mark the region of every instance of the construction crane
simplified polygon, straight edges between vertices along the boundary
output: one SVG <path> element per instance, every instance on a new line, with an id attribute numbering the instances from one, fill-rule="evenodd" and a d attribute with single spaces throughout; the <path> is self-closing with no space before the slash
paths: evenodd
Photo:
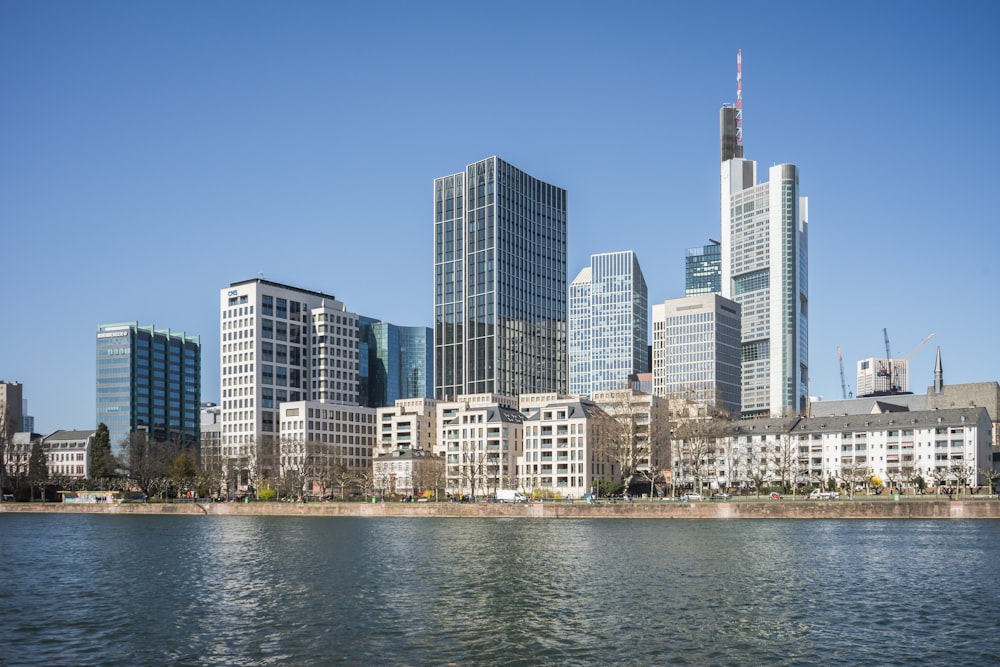
<path id="1" fill-rule="evenodd" d="M 890 347 L 890 343 L 886 328 L 883 328 L 884 339 L 886 351 L 886 359 L 891 361 L 892 357 Z"/>
<path id="2" fill-rule="evenodd" d="M 902 360 L 907 361 L 914 355 L 930 340 L 936 335 L 936 333 L 932 333 L 925 338 L 911 351 Z"/>
<path id="3" fill-rule="evenodd" d="M 846 400 L 848 398 L 844 370 L 843 361 L 841 349 L 838 345 L 837 349 L 837 353 L 839 366 L 841 385 L 842 391 L 842 398 Z"/>

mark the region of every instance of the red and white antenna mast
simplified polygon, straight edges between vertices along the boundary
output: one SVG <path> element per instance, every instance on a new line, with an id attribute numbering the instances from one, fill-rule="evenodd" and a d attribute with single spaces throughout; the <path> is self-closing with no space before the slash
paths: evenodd
<path id="1" fill-rule="evenodd" d="M 736 132 L 736 145 L 741 147 L 743 144 L 742 119 L 742 50 L 739 49 L 737 55 L 737 94 L 735 106 Z"/>

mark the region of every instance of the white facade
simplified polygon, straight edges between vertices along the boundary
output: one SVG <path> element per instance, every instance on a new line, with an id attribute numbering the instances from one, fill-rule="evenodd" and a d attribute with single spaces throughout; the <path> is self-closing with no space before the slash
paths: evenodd
<path id="1" fill-rule="evenodd" d="M 577 399 L 548 402 L 534 409 L 524 423 L 524 451 L 517 461 L 518 486 L 526 495 L 541 494 L 565 498 L 580 498 L 585 494 L 592 492 L 597 480 L 620 481 L 617 466 L 611 461 L 597 455 L 589 436 L 595 420 L 595 413 L 601 409 L 588 400 Z"/>
<path id="2" fill-rule="evenodd" d="M 420 495 L 436 491 L 445 483 L 445 464 L 442 458 L 426 450 L 418 449 L 402 448 L 379 456 L 373 462 L 373 473 L 374 487 L 377 492 L 410 496 Z"/>
<path id="3" fill-rule="evenodd" d="M 742 409 L 741 400 L 740 334 L 741 318 L 739 304 L 715 294 L 702 294 L 669 300 L 652 307 L 652 320 L 653 394 L 665 397 L 677 397 L 694 402 L 712 411 L 723 409 L 730 415 L 739 415 Z"/>
<path id="4" fill-rule="evenodd" d="M 908 361 L 904 359 L 869 358 L 857 361 L 857 372 L 856 397 L 862 397 L 883 394 L 908 392 Z"/>
<path id="5" fill-rule="evenodd" d="M 742 310 L 742 414 L 746 417 L 804 415 L 808 404 L 808 199 L 799 196 L 799 179 L 797 166 L 782 163 L 769 169 L 767 182 L 756 184 L 756 162 L 734 157 L 721 163 L 722 296 L 741 304 Z"/>
<path id="6" fill-rule="evenodd" d="M 432 399 L 415 398 L 397 400 L 394 405 L 377 408 L 376 419 L 378 429 L 376 449 L 379 456 L 403 449 L 419 449 L 432 451 L 436 449 L 437 435 L 436 408 L 437 402 Z"/>
<path id="7" fill-rule="evenodd" d="M 752 487 L 755 468 L 765 467 L 767 484 L 821 485 L 832 479 L 842 486 L 868 486 L 873 478 L 881 480 L 881 485 L 913 489 L 919 475 L 928 486 L 980 486 L 988 482 L 979 470 L 992 468 L 992 424 L 984 407 L 859 415 L 742 421 L 733 424 L 725 436 L 715 442 L 710 465 L 700 481 L 713 487 Z M 677 482 L 690 485 L 695 482 L 689 472 Z"/>
<path id="8" fill-rule="evenodd" d="M 220 341 L 221 441 L 222 457 L 245 469 L 254 460 L 259 474 L 268 476 L 277 472 L 276 445 L 278 433 L 278 408 L 282 403 L 312 400 L 351 405 L 358 405 L 358 358 L 357 317 L 331 295 L 296 288 L 258 279 L 231 284 L 220 291 Z"/>
<path id="9" fill-rule="evenodd" d="M 49 478 L 89 479 L 89 463 L 92 446 L 96 431 L 75 431 L 59 430 L 43 438 L 42 444 Z"/>
<path id="10" fill-rule="evenodd" d="M 435 453 L 444 457 L 446 465 L 446 490 L 453 495 L 491 496 L 500 488 L 515 488 L 517 481 L 517 458 L 523 454 L 523 416 L 517 409 L 516 398 L 492 394 L 461 395 L 454 401 L 442 401 L 437 403 L 437 417 L 438 433 Z"/>
<path id="11" fill-rule="evenodd" d="M 631 375 L 648 372 L 648 300 L 647 287 L 636 254 L 632 251 L 593 254 L 589 266 L 580 271 L 569 287 L 568 351 L 569 359 L 569 391 L 571 395 L 592 396 L 595 392 L 622 388 Z"/>
<path id="12" fill-rule="evenodd" d="M 280 408 L 280 438 L 278 450 L 280 476 L 302 476 L 304 488 L 310 493 L 324 487 L 328 490 L 330 486 L 330 475 L 335 467 L 342 466 L 358 478 L 372 474 L 373 451 L 376 441 L 375 417 L 376 409 L 361 406 L 337 404 L 318 401 L 284 402 Z"/>

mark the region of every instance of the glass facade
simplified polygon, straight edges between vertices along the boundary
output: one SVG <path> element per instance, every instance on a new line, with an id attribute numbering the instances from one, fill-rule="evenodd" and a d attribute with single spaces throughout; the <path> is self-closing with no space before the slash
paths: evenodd
<path id="1" fill-rule="evenodd" d="M 566 392 L 567 246 L 567 191 L 543 182 L 494 156 L 468 166 L 464 172 L 434 180 L 434 254 L 435 288 L 434 339 L 434 385 L 436 398 L 452 399 L 461 394 L 492 393 L 515 396 L 525 393 Z"/>
<path id="2" fill-rule="evenodd" d="M 197 446 L 200 439 L 200 338 L 132 323 L 99 325 L 96 342 L 96 419 L 109 427 L 113 453 L 118 456 L 130 433 L 144 430 L 151 438 L 161 441 L 178 441 L 187 446 Z"/>
<path id="3" fill-rule="evenodd" d="M 398 399 L 421 398 L 433 398 L 433 390 L 431 370 L 433 366 L 432 330 L 427 327 L 403 327 L 383 322 L 374 322 L 361 327 L 363 341 L 368 339 L 367 366 L 367 394 L 369 407 L 393 406 Z"/>
<path id="4" fill-rule="evenodd" d="M 630 251 L 592 255 L 590 267 L 585 268 L 571 284 L 569 292 L 569 394 L 592 396 L 595 392 L 622 389 L 628 381 L 629 376 L 648 372 L 648 297 L 647 288 L 636 254 Z"/>
<path id="5" fill-rule="evenodd" d="M 722 269 L 721 244 L 714 240 L 708 245 L 686 249 L 685 262 L 685 296 L 704 294 L 721 293 L 721 277 Z"/>

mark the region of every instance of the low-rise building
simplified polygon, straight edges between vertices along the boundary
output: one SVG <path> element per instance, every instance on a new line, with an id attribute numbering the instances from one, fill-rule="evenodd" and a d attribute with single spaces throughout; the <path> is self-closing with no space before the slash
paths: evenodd
<path id="1" fill-rule="evenodd" d="M 278 459 L 281 479 L 297 479 L 303 492 L 309 494 L 324 494 L 333 486 L 340 486 L 337 476 L 347 474 L 361 486 L 371 487 L 373 450 L 376 442 L 375 423 L 376 410 L 368 407 L 315 401 L 286 402 L 280 405 Z"/>
<path id="2" fill-rule="evenodd" d="M 378 456 L 373 463 L 375 491 L 383 495 L 392 494 L 407 496 L 416 496 L 443 488 L 445 483 L 445 460 L 427 450 L 408 448 L 399 448 L 391 452 Z"/>

